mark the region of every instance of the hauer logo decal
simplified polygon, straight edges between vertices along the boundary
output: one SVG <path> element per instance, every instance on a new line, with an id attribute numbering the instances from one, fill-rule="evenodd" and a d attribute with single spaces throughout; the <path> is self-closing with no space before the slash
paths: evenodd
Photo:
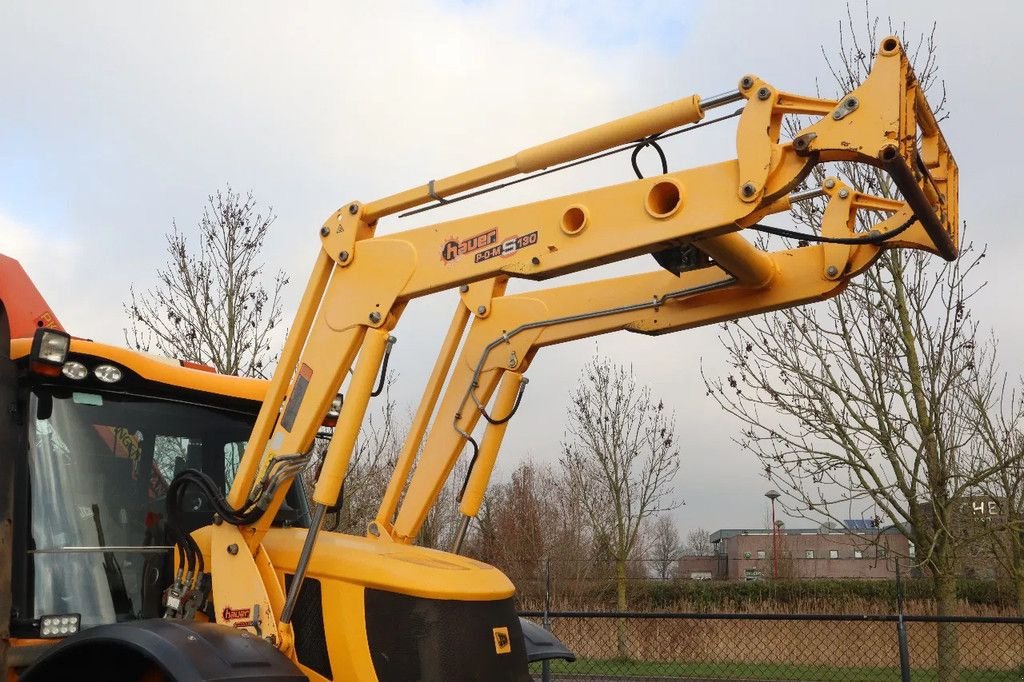
<path id="1" fill-rule="evenodd" d="M 452 237 L 443 245 L 441 252 L 442 258 L 445 263 L 449 263 L 453 262 L 461 256 L 486 248 L 496 243 L 498 238 L 497 232 L 497 228 L 492 228 L 479 234 L 460 241 L 456 238 Z"/>
<path id="2" fill-rule="evenodd" d="M 225 607 L 222 611 L 222 620 L 227 621 L 232 621 L 244 619 L 247 619 L 251 620 L 250 616 L 251 614 L 251 608 L 233 609 L 230 607 Z"/>
<path id="3" fill-rule="evenodd" d="M 522 236 L 512 236 L 493 246 L 480 251 L 474 255 L 474 263 L 480 263 L 498 257 L 506 258 L 512 256 L 521 249 L 538 243 L 538 232 L 534 231 Z"/>

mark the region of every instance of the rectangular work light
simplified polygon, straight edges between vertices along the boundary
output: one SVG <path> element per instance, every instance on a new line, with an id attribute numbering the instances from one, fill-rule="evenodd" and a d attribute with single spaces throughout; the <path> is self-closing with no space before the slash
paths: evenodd
<path id="1" fill-rule="evenodd" d="M 40 636 L 43 638 L 61 638 L 69 636 L 78 632 L 81 624 L 81 615 L 76 613 L 66 614 L 45 615 L 40 618 Z"/>
<path id="2" fill-rule="evenodd" d="M 67 356 L 70 346 L 70 335 L 65 332 L 47 328 L 38 328 L 34 334 L 30 355 L 30 366 L 33 371 L 50 376 L 57 376 Z"/>

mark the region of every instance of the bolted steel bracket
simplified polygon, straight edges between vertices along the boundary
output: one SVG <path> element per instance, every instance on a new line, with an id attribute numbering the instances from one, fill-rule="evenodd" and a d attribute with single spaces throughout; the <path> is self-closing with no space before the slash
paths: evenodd
<path id="1" fill-rule="evenodd" d="M 737 190 L 739 198 L 745 203 L 754 203 L 760 200 L 770 171 L 773 143 L 767 133 L 771 124 L 778 92 L 773 87 L 753 75 L 747 75 L 741 81 L 741 91 L 747 101 L 737 127 L 737 143 L 740 181 Z"/>
<path id="2" fill-rule="evenodd" d="M 821 233 L 823 237 L 842 238 L 854 236 L 856 213 L 854 202 L 850 200 L 850 192 L 849 187 L 835 177 L 828 177 L 822 186 L 828 198 L 828 203 L 822 216 Z M 850 259 L 852 246 L 847 244 L 824 243 L 822 248 L 823 260 L 822 276 L 829 280 L 837 280 L 844 272 Z"/>
<path id="3" fill-rule="evenodd" d="M 500 278 L 491 279 L 460 286 L 459 290 L 461 299 L 472 314 L 479 318 L 486 318 L 490 315 L 493 299 L 504 294 L 506 279 Z"/>
<path id="4" fill-rule="evenodd" d="M 880 234 L 880 229 L 873 229 L 866 234 L 856 232 L 857 220 L 857 213 L 859 209 L 891 214 L 886 223 L 897 220 L 907 209 L 904 202 L 866 194 L 855 191 L 836 178 L 830 177 L 825 180 L 822 187 L 829 200 L 822 219 L 821 232 L 823 237 L 841 238 L 875 236 Z M 825 243 L 822 250 L 823 256 L 822 276 L 826 279 L 834 281 L 846 275 L 858 249 L 867 248 L 879 248 L 873 244 L 867 247 L 856 244 L 847 244 Z M 901 236 L 900 242 L 905 244 L 908 234 Z"/>
<path id="5" fill-rule="evenodd" d="M 340 267 L 348 267 L 354 262 L 356 255 L 355 245 L 357 241 L 372 237 L 374 225 L 368 225 L 362 218 L 362 205 L 358 202 L 352 202 L 340 208 L 328 217 L 319 230 L 322 246 L 326 252 Z"/>
<path id="6" fill-rule="evenodd" d="M 833 120 L 841 120 L 858 109 L 860 105 L 860 100 L 855 96 L 851 95 L 842 99 L 838 106 L 835 110 L 832 115 Z"/>

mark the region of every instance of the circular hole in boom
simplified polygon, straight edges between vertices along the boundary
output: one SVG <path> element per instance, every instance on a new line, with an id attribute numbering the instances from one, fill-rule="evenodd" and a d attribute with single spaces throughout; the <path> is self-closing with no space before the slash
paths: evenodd
<path id="1" fill-rule="evenodd" d="M 682 189 L 675 181 L 659 181 L 651 187 L 646 197 L 645 208 L 650 215 L 657 218 L 665 218 L 670 216 L 678 210 L 682 203 Z"/>
<path id="2" fill-rule="evenodd" d="M 588 220 L 588 216 L 586 210 L 580 206 L 572 206 L 563 213 L 561 221 L 561 228 L 564 233 L 568 235 L 574 235 L 579 233 L 586 227 Z"/>

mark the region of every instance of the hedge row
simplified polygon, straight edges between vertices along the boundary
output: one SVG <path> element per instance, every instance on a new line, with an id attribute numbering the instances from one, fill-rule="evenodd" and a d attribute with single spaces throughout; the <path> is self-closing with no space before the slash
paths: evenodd
<path id="1" fill-rule="evenodd" d="M 819 580 L 815 579 L 739 582 L 679 580 L 675 581 L 630 581 L 628 587 L 629 608 L 644 610 L 673 609 L 683 605 L 698 611 L 742 611 L 768 603 L 780 608 L 805 606 L 811 602 L 823 604 L 873 606 L 878 609 L 888 610 L 896 605 L 896 581 L 868 580 Z M 1013 585 L 989 580 L 965 580 L 958 581 L 958 599 L 966 605 L 1001 608 L 1013 608 L 1017 605 Z M 614 581 L 601 581 L 581 590 L 553 584 L 553 597 L 565 607 L 570 602 L 614 606 L 616 593 Z M 931 581 L 923 578 L 903 580 L 904 598 L 909 602 L 931 602 L 933 587 Z M 522 596 L 535 597 L 531 589 Z"/>

